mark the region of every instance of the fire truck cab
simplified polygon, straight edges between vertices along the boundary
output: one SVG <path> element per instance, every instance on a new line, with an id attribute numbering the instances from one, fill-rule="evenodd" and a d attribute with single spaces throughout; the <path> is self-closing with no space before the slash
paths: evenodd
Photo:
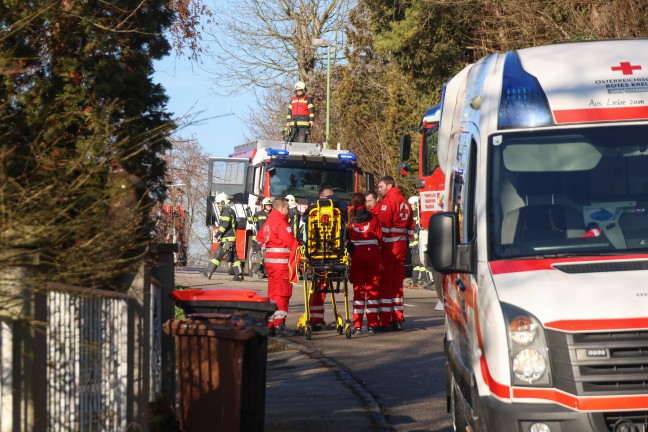
<path id="1" fill-rule="evenodd" d="M 446 322 L 445 341 L 448 404 L 455 430 L 511 432 L 644 432 L 648 430 L 648 230 L 648 39 L 568 43 L 536 47 L 487 56 L 458 73 L 445 87 L 440 122 L 438 160 L 446 176 L 445 189 L 446 210 L 431 217 L 429 228 L 428 255 L 435 269 L 441 273 Z"/>
<path id="2" fill-rule="evenodd" d="M 284 197 L 292 194 L 296 199 L 301 213 L 305 210 L 310 200 L 316 198 L 322 185 L 331 185 L 339 200 L 348 201 L 353 192 L 374 188 L 374 175 L 363 171 L 358 165 L 356 155 L 348 150 L 341 150 L 339 144 L 336 149 L 328 149 L 324 145 L 315 143 L 299 143 L 261 140 L 250 144 L 235 147 L 235 152 L 226 158 L 209 157 L 208 178 L 209 196 L 207 206 L 207 226 L 217 227 L 219 214 L 213 198 L 219 193 L 224 192 L 232 197 L 232 203 L 237 215 L 237 251 L 240 258 L 245 261 L 245 268 L 249 274 L 253 252 L 250 239 L 255 233 L 255 228 L 247 219 L 260 208 L 260 201 L 266 197 Z M 212 235 L 212 252 L 217 248 Z"/>

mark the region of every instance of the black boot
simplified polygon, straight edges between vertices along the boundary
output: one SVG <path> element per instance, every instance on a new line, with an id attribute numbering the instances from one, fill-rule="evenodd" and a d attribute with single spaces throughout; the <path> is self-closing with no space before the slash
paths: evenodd
<path id="1" fill-rule="evenodd" d="M 276 334 L 279 336 L 284 336 L 289 337 L 296 336 L 298 333 L 294 330 L 287 328 L 284 323 L 281 323 L 279 327 L 276 328 Z"/>
<path id="2" fill-rule="evenodd" d="M 243 281 L 244 279 L 242 275 L 243 274 L 238 274 L 240 275 L 236 275 L 230 280 L 235 281 Z"/>
<path id="3" fill-rule="evenodd" d="M 212 276 L 218 267 L 218 265 L 212 262 L 211 261 L 206 271 L 206 275 L 208 279 L 211 279 Z"/>

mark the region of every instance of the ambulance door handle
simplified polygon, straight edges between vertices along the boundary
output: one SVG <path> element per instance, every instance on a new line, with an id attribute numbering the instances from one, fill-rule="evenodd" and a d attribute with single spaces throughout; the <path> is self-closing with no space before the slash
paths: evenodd
<path id="1" fill-rule="evenodd" d="M 465 291 L 466 288 L 465 285 L 462 280 L 458 277 L 455 279 L 455 283 L 462 292 Z"/>

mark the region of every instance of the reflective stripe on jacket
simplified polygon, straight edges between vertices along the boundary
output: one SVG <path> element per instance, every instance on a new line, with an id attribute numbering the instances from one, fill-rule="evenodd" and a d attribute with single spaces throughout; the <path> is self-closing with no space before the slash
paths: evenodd
<path id="1" fill-rule="evenodd" d="M 288 111 L 287 120 L 292 123 L 293 126 L 309 126 L 310 121 L 314 120 L 314 106 L 312 102 L 312 98 L 305 94 L 300 97 L 294 95 L 288 107 Z"/>
<path id="2" fill-rule="evenodd" d="M 288 264 L 292 250 L 298 246 L 297 242 L 288 223 L 287 217 L 277 210 L 273 209 L 258 235 L 257 240 L 262 248 L 265 249 L 264 260 L 265 264 Z"/>
<path id="3" fill-rule="evenodd" d="M 225 206 L 221 212 L 219 222 L 219 227 L 218 231 L 221 235 L 220 237 L 221 241 L 235 241 L 237 224 L 236 219 L 236 215 L 233 209 L 229 206 Z"/>
<path id="4" fill-rule="evenodd" d="M 407 242 L 414 237 L 414 221 L 412 209 L 410 205 L 400 192 L 399 188 L 395 187 L 391 187 L 381 202 L 376 205 L 379 207 L 378 218 L 382 229 L 383 239 L 384 243 L 393 243 L 401 241 Z"/>

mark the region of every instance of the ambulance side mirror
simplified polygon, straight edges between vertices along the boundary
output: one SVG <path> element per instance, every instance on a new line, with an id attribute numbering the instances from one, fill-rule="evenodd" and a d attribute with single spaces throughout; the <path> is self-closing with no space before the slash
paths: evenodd
<path id="1" fill-rule="evenodd" d="M 442 212 L 433 215 L 430 219 L 428 233 L 428 248 L 426 252 L 434 269 L 442 274 L 459 273 L 473 273 L 474 267 L 475 249 L 474 242 L 462 244 L 460 242 L 458 216 L 456 212 Z"/>

